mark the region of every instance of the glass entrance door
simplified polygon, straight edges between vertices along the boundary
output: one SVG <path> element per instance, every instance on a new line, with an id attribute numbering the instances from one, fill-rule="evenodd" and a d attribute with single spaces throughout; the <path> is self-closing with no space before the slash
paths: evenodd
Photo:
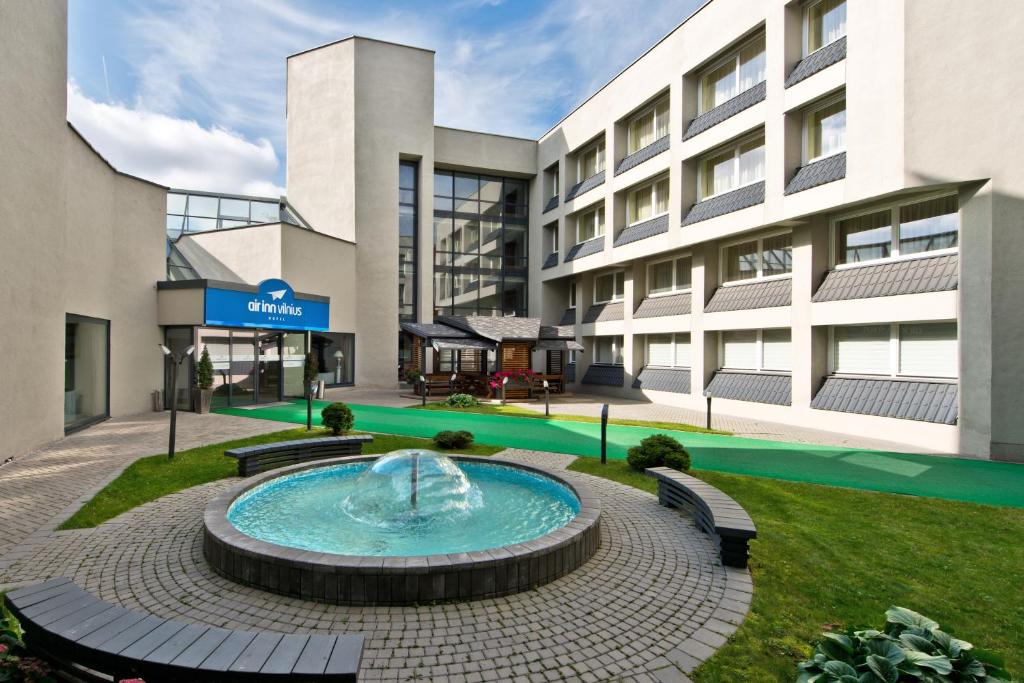
<path id="1" fill-rule="evenodd" d="M 266 334 L 260 333 L 257 337 L 257 392 L 256 401 L 262 403 L 281 401 L 282 377 L 281 347 L 282 336 L 279 332 Z"/>

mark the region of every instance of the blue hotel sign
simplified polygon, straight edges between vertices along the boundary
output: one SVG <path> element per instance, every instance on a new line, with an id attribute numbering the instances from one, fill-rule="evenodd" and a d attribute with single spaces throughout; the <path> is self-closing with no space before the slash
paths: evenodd
<path id="1" fill-rule="evenodd" d="M 214 287 L 207 287 L 205 291 L 205 324 L 211 326 L 239 327 L 296 330 L 327 331 L 329 327 L 329 302 L 316 299 L 298 298 L 289 284 L 280 278 L 261 281 L 256 292 Z"/>

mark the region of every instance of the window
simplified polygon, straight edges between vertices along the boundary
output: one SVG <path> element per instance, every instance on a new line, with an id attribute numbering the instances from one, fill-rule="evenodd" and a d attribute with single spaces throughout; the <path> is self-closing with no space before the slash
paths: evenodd
<path id="1" fill-rule="evenodd" d="M 318 364 L 318 378 L 331 386 L 351 385 L 354 381 L 354 334 L 348 333 L 322 332 L 311 332 L 311 350 L 316 356 Z"/>
<path id="2" fill-rule="evenodd" d="M 834 373 L 845 374 L 953 378 L 958 377 L 958 336 L 956 322 L 938 322 L 934 323 L 898 323 L 841 327 L 832 328 L 832 364 Z"/>
<path id="3" fill-rule="evenodd" d="M 622 300 L 624 295 L 624 271 L 619 271 L 596 276 L 594 280 L 594 304 Z"/>
<path id="4" fill-rule="evenodd" d="M 724 270 L 723 282 L 727 283 L 789 274 L 792 270 L 792 234 L 788 232 L 746 241 L 736 244 L 726 246 L 723 250 Z"/>
<path id="5" fill-rule="evenodd" d="M 698 187 L 701 200 L 740 188 L 740 187 L 764 180 L 765 170 L 764 147 L 764 136 L 760 135 L 740 143 L 734 147 L 720 151 L 702 159 L 698 164 Z"/>
<path id="6" fill-rule="evenodd" d="M 805 117 L 805 164 L 845 151 L 846 113 L 845 97 L 831 101 L 807 113 Z"/>
<path id="7" fill-rule="evenodd" d="M 594 363 L 600 364 L 623 365 L 623 358 L 622 354 L 623 340 L 623 336 L 603 336 L 601 337 L 595 337 L 594 346 Z"/>
<path id="8" fill-rule="evenodd" d="M 65 357 L 64 426 L 66 432 L 74 431 L 109 417 L 109 365 L 110 321 L 67 314 L 65 329 Z M 185 380 L 184 391 L 188 392 L 188 379 Z"/>
<path id="9" fill-rule="evenodd" d="M 557 222 L 555 222 L 544 226 L 544 243 L 547 254 L 557 253 L 559 249 L 558 238 L 558 226 Z"/>
<path id="10" fill-rule="evenodd" d="M 669 178 L 665 177 L 651 184 L 640 187 L 628 192 L 627 199 L 628 224 L 632 225 L 667 213 L 669 209 Z"/>
<path id="11" fill-rule="evenodd" d="M 647 365 L 665 367 L 672 367 L 689 368 L 691 360 L 690 351 L 690 333 L 676 333 L 674 334 L 656 334 L 647 336 Z"/>
<path id="12" fill-rule="evenodd" d="M 577 219 L 577 243 L 583 242 L 604 235 L 604 207 L 600 206 L 580 214 Z"/>
<path id="13" fill-rule="evenodd" d="M 765 80 L 765 36 L 761 35 L 748 43 L 704 74 L 700 80 L 700 114 L 708 111 L 742 93 Z"/>
<path id="14" fill-rule="evenodd" d="M 416 320 L 416 262 L 418 229 L 417 222 L 418 203 L 417 199 L 418 189 L 417 175 L 418 165 L 412 162 L 399 162 L 399 248 L 398 252 L 399 308 L 399 319 L 403 321 Z"/>
<path id="15" fill-rule="evenodd" d="M 820 0 L 807 6 L 805 10 L 805 55 L 813 52 L 841 38 L 846 35 L 846 0 Z"/>
<path id="16" fill-rule="evenodd" d="M 647 110 L 630 120 L 628 126 L 628 137 L 627 154 L 631 154 L 668 135 L 669 131 L 669 100 L 665 98 Z"/>
<path id="17" fill-rule="evenodd" d="M 573 281 L 569 283 L 569 308 L 576 308 L 577 294 L 577 283 Z"/>
<path id="18" fill-rule="evenodd" d="M 577 157 L 578 163 L 578 170 L 577 179 L 580 181 L 585 180 L 603 171 L 605 162 L 605 144 L 603 139 L 578 153 Z"/>
<path id="19" fill-rule="evenodd" d="M 558 165 L 557 164 L 550 167 L 546 173 L 546 186 L 545 190 L 546 194 L 546 199 L 559 196 L 560 186 L 560 182 Z"/>
<path id="20" fill-rule="evenodd" d="M 840 219 L 835 222 L 835 261 L 837 265 L 875 261 L 888 258 L 932 253 L 947 250 L 955 250 L 958 246 L 959 221 L 957 196 L 951 195 L 889 207 L 867 214 Z"/>
<path id="21" fill-rule="evenodd" d="M 764 371 L 778 371 L 789 372 L 792 368 L 791 333 L 790 329 L 767 329 L 763 330 L 736 330 L 721 332 L 721 356 L 723 369 L 738 369 Z"/>
<path id="22" fill-rule="evenodd" d="M 648 294 L 654 296 L 684 291 L 688 291 L 691 287 L 692 258 L 687 256 L 677 258 L 650 264 L 647 272 Z"/>

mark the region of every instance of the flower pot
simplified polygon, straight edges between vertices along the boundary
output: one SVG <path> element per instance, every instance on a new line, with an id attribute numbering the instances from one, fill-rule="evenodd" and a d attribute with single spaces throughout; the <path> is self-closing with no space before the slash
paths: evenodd
<path id="1" fill-rule="evenodd" d="M 213 390 L 211 389 L 196 389 L 193 393 L 193 397 L 194 411 L 197 413 L 209 413 L 211 409 Z"/>

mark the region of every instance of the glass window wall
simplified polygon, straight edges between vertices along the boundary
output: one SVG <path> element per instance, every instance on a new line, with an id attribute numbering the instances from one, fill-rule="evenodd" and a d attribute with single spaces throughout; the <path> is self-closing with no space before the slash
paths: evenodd
<path id="1" fill-rule="evenodd" d="M 65 432 L 74 431 L 109 417 L 109 321 L 68 314 L 66 318 L 64 417 Z"/>

